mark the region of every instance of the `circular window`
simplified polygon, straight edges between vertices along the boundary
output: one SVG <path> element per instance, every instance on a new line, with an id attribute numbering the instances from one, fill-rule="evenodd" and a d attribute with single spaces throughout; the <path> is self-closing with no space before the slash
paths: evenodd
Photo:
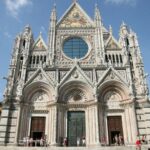
<path id="1" fill-rule="evenodd" d="M 86 42 L 81 38 L 77 37 L 72 37 L 74 38 L 70 38 L 64 42 L 63 49 L 64 52 L 66 56 L 67 56 L 73 59 L 75 58 L 79 58 L 78 59 L 83 57 L 87 54 L 88 50 L 88 46 Z"/>

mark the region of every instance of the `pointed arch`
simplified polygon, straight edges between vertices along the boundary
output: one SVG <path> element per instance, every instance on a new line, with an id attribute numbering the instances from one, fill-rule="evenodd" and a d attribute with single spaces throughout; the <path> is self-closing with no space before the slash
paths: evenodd
<path id="1" fill-rule="evenodd" d="M 102 84 L 98 87 L 98 100 L 100 101 L 104 101 L 104 98 L 107 93 L 107 92 L 111 91 L 115 92 L 121 97 L 121 101 L 126 101 L 130 100 L 130 93 L 128 87 L 122 83 L 118 81 L 113 80 L 111 81 L 107 81 Z"/>
<path id="2" fill-rule="evenodd" d="M 23 94 L 24 96 L 23 101 L 30 103 L 33 103 L 29 100 L 31 100 L 35 93 L 39 92 L 43 92 L 47 95 L 49 99 L 48 101 L 53 101 L 54 99 L 54 97 L 52 93 L 55 93 L 54 89 L 53 88 L 53 87 L 48 84 L 47 83 L 38 81 L 39 82 L 34 82 L 26 86 L 23 90 Z"/>
<path id="3" fill-rule="evenodd" d="M 79 81 L 71 81 L 69 82 L 68 82 L 61 87 L 58 92 L 59 92 L 58 102 L 61 103 L 68 103 L 69 101 L 73 102 L 78 100 L 80 102 L 92 100 L 94 99 L 93 96 L 92 88 L 87 84 L 83 82 Z"/>

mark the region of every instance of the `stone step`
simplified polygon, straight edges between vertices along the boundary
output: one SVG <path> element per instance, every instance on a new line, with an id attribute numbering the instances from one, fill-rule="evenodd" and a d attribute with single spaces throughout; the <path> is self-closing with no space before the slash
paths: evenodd
<path id="1" fill-rule="evenodd" d="M 0 150 L 136 150 L 136 147 L 134 146 L 114 146 L 98 147 L 24 147 L 8 146 L 0 146 Z M 150 150 L 150 145 L 145 145 L 141 147 L 141 150 Z"/>

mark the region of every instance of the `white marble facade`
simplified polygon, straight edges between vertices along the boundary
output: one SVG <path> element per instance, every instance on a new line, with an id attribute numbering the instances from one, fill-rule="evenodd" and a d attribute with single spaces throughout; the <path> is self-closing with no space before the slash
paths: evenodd
<path id="1" fill-rule="evenodd" d="M 68 112 L 84 112 L 85 116 L 85 132 L 86 146 L 109 144 L 113 144 L 112 139 L 113 134 L 121 133 L 126 145 L 135 143 L 136 137 L 146 135 L 147 140 L 150 140 L 150 107 L 148 97 L 149 93 L 144 71 L 142 58 L 136 34 L 123 22 L 120 28 L 120 37 L 118 42 L 114 37 L 111 26 L 109 32 L 103 25 L 99 10 L 97 6 L 95 8 L 95 15 L 94 19 L 90 18 L 87 14 L 75 0 L 70 6 L 68 10 L 58 22 L 56 8 L 52 9 L 48 34 L 50 39 L 46 45 L 41 34 L 34 42 L 32 31 L 30 27 L 26 26 L 23 32 L 16 37 L 8 76 L 8 80 L 5 91 L 0 126 L 0 145 L 8 144 L 13 145 L 18 143 L 24 137 L 31 136 L 31 123 L 33 117 L 45 117 L 44 133 L 47 137 L 47 140 L 50 145 L 57 146 L 61 144 L 60 138 L 68 137 Z M 66 56 L 63 50 L 63 44 L 69 37 L 80 37 L 88 44 L 88 53 L 82 58 L 78 59 L 76 58 L 72 59 Z M 108 124 L 109 118 L 113 120 L 113 117 L 121 117 L 121 123 L 117 129 L 113 129 L 113 125 Z"/>

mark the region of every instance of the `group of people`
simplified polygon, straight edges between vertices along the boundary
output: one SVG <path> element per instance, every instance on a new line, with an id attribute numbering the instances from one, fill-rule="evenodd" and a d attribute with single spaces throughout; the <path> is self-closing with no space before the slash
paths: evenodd
<path id="1" fill-rule="evenodd" d="M 77 146 L 85 146 L 86 144 L 86 142 L 85 137 L 79 138 L 78 136 L 76 143 L 77 141 L 76 145 L 77 143 Z M 66 136 L 63 140 L 63 146 L 68 146 L 68 140 Z"/>
<path id="2" fill-rule="evenodd" d="M 47 145 L 46 139 L 42 138 L 42 137 L 39 139 L 34 140 L 32 137 L 24 137 L 23 140 L 23 145 L 26 146 L 32 147 L 33 146 L 42 146 L 40 147 L 44 146 L 48 146 Z"/>
<path id="3" fill-rule="evenodd" d="M 78 136 L 77 141 L 77 146 L 85 146 L 86 144 L 85 137 L 79 138 Z"/>
<path id="4" fill-rule="evenodd" d="M 121 145 L 123 145 L 124 141 L 123 143 L 123 137 L 120 133 L 119 135 L 116 134 L 113 140 L 114 140 L 114 142 L 116 146 Z"/>

